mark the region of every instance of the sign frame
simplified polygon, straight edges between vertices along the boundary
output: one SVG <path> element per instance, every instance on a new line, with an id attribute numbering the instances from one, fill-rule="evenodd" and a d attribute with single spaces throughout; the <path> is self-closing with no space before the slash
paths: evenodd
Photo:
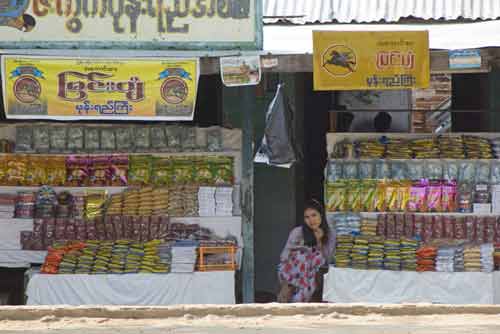
<path id="1" fill-rule="evenodd" d="M 263 5 L 261 0 L 253 0 L 254 5 L 253 8 L 255 14 L 253 18 L 253 23 L 255 28 L 253 40 L 248 42 L 234 41 L 216 42 L 218 41 L 192 41 L 186 42 L 174 41 L 170 42 L 157 40 L 149 41 L 114 41 L 110 40 L 98 41 L 4 41 L 0 38 L 0 48 L 9 49 L 104 49 L 127 50 L 159 50 L 182 51 L 228 51 L 232 50 L 251 51 L 263 50 Z M 25 0 L 30 2 L 31 0 Z"/>
<path id="2" fill-rule="evenodd" d="M 192 111 L 189 115 L 183 116 L 179 115 L 165 116 L 141 116 L 115 115 L 111 116 L 105 115 L 92 115 L 88 116 L 70 115 L 32 115 L 28 114 L 24 115 L 17 115 L 9 113 L 7 100 L 8 96 L 7 91 L 8 87 L 7 83 L 8 77 L 4 76 L 1 81 L 2 85 L 2 92 L 3 100 L 1 101 L 4 111 L 5 118 L 9 120 L 46 120 L 69 121 L 123 121 L 127 122 L 140 121 L 193 121 L 195 112 L 197 99 L 197 94 L 199 86 L 200 68 L 200 63 L 199 58 L 193 57 L 178 58 L 172 57 L 167 58 L 155 57 L 136 57 L 132 58 L 119 58 L 123 61 L 132 59 L 135 61 L 169 61 L 173 63 L 177 61 L 182 62 L 191 61 L 196 63 L 196 81 L 194 84 L 196 88 L 194 92 L 192 104 Z M 112 60 L 112 57 L 84 57 L 86 58 L 64 56 L 58 57 L 57 56 L 3 55 L 0 60 L 0 67 L 1 73 L 7 74 L 6 67 L 7 59 L 15 59 L 16 57 L 28 59 L 67 60 L 73 60 L 103 62 Z M 44 73 L 39 71 L 39 75 L 43 77 Z"/>

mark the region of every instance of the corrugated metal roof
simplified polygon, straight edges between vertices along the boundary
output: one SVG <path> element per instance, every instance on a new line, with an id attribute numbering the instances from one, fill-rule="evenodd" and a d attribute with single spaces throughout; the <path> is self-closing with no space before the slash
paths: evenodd
<path id="1" fill-rule="evenodd" d="M 428 20 L 433 19 L 440 19 L 453 20 L 462 18 L 476 20 L 484 20 L 500 18 L 500 0 L 263 0 L 264 10 L 264 23 L 275 23 L 279 21 L 286 21 L 297 24 L 338 22 L 339 23 L 349 23 L 353 22 L 364 23 L 384 21 L 389 22 L 396 22 L 403 18 L 411 17 Z"/>

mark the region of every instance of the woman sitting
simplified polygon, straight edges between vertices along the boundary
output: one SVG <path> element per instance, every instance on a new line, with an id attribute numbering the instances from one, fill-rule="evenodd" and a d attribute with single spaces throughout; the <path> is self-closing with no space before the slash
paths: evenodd
<path id="1" fill-rule="evenodd" d="M 320 267 L 328 263 L 334 249 L 335 243 L 335 231 L 329 228 L 322 205 L 317 200 L 312 200 L 305 204 L 304 215 L 304 221 L 302 225 L 293 229 L 290 234 L 287 242 L 280 256 L 280 263 L 278 267 L 279 278 L 281 283 L 281 289 L 278 298 L 278 302 L 310 302 L 317 286 L 316 277 Z"/>

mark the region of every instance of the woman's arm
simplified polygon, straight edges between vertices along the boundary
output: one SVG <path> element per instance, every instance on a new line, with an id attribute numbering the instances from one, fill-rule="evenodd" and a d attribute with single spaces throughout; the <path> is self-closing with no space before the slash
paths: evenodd
<path id="1" fill-rule="evenodd" d="M 281 253 L 280 258 L 281 261 L 285 261 L 288 259 L 290 252 L 292 249 L 303 245 L 302 227 L 295 227 L 290 233 L 286 244 Z"/>
<path id="2" fill-rule="evenodd" d="M 328 241 L 323 245 L 322 249 L 322 253 L 328 264 L 328 262 L 333 254 L 334 254 L 336 242 L 336 230 L 331 228 L 329 230 Z"/>

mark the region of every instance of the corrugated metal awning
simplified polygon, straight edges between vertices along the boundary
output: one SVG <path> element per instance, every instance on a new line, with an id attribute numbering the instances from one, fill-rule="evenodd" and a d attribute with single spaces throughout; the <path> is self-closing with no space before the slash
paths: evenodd
<path id="1" fill-rule="evenodd" d="M 269 24 L 284 21 L 296 24 L 317 23 L 350 23 L 355 22 L 360 23 L 381 22 L 396 22 L 403 18 L 415 18 L 428 20 L 435 19 L 455 20 L 459 19 L 482 20 L 496 19 L 500 17 L 500 0 L 263 0 L 264 12 L 264 22 Z"/>

